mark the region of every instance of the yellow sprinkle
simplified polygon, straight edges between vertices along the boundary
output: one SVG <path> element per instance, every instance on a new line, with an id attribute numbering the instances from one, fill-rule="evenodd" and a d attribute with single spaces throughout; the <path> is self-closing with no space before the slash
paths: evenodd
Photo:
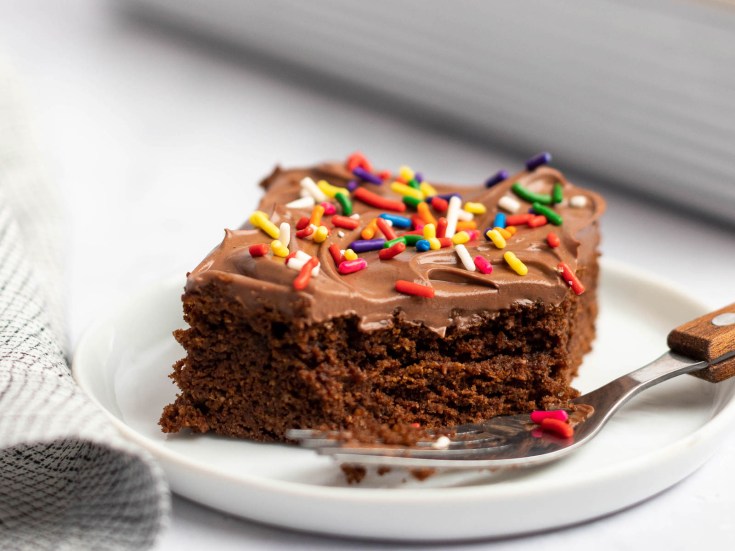
<path id="1" fill-rule="evenodd" d="M 358 256 L 352 249 L 346 249 L 344 253 L 345 260 L 355 260 L 359 257 Z"/>
<path id="2" fill-rule="evenodd" d="M 275 256 L 286 258 L 289 254 L 289 249 L 283 245 L 280 240 L 277 239 L 271 242 L 271 248 Z"/>
<path id="3" fill-rule="evenodd" d="M 320 243 L 326 240 L 329 234 L 329 231 L 327 227 L 322 225 L 317 228 L 313 235 L 313 242 Z"/>
<path id="4" fill-rule="evenodd" d="M 262 230 L 274 239 L 278 239 L 280 236 L 280 231 L 278 227 L 269 220 L 269 216 L 264 212 L 260 211 L 255 211 L 250 217 L 250 222 L 253 226 Z"/>
<path id="5" fill-rule="evenodd" d="M 406 184 L 401 183 L 396 181 L 391 184 L 391 190 L 400 195 L 412 197 L 420 200 L 424 200 L 424 194 L 419 190 L 411 187 Z"/>
<path id="6" fill-rule="evenodd" d="M 495 229 L 491 229 L 486 234 L 487 236 L 493 243 L 498 249 L 502 249 L 506 247 L 506 242 L 502 235 Z"/>
<path id="7" fill-rule="evenodd" d="M 470 238 L 469 234 L 465 231 L 459 231 L 450 239 L 452 239 L 452 243 L 456 245 L 458 244 L 462 244 L 467 243 L 470 239 Z"/>
<path id="8" fill-rule="evenodd" d="M 484 204 L 477 202 L 466 202 L 463 207 L 465 211 L 475 214 L 482 214 L 486 213 L 486 208 Z"/>
<path id="9" fill-rule="evenodd" d="M 508 251 L 504 253 L 504 259 L 513 270 L 518 274 L 522 276 L 527 274 L 528 270 L 527 266 L 520 260 L 516 256 L 512 251 Z"/>
<path id="10" fill-rule="evenodd" d="M 414 179 L 415 175 L 414 171 L 409 167 L 405 165 L 404 165 L 399 168 L 399 176 L 403 179 L 408 182 Z"/>
<path id="11" fill-rule="evenodd" d="M 344 191 L 344 188 L 343 188 L 329 184 L 326 180 L 321 180 L 317 182 L 317 187 L 326 195 L 330 198 L 334 198 L 337 193 Z"/>
<path id="12" fill-rule="evenodd" d="M 514 226 L 508 226 L 504 229 L 512 236 L 515 235 L 517 231 L 517 228 Z"/>
<path id="13" fill-rule="evenodd" d="M 431 223 L 427 223 L 423 228 L 423 235 L 425 239 L 429 239 L 437 237 L 436 236 L 436 226 Z"/>
<path id="14" fill-rule="evenodd" d="M 426 198 L 434 196 L 438 194 L 437 190 L 429 183 L 424 181 L 420 183 L 420 190 Z"/>
<path id="15" fill-rule="evenodd" d="M 508 240 L 513 234 L 504 228 L 498 227 L 493 228 L 498 231 L 502 236 L 505 240 Z"/>
<path id="16" fill-rule="evenodd" d="M 438 238 L 434 237 L 430 238 L 428 238 L 431 250 L 437 250 L 441 249 L 441 243 Z"/>

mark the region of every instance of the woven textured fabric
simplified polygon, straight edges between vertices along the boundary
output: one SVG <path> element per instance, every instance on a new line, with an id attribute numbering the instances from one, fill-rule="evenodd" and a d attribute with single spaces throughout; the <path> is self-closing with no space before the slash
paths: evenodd
<path id="1" fill-rule="evenodd" d="M 0 63 L 0 550 L 52 549 L 56 550 L 113 549 L 146 549 L 152 547 L 168 516 L 169 493 L 161 470 L 148 454 L 124 440 L 101 412 L 75 385 L 66 361 L 61 310 L 60 243 L 60 216 L 53 191 L 39 166 L 18 98 L 17 87 L 8 70 Z"/>

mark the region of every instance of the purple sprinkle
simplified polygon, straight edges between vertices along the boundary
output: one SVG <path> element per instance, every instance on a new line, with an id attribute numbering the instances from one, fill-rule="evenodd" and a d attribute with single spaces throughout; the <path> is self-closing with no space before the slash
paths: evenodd
<path id="1" fill-rule="evenodd" d="M 351 192 L 355 191 L 359 185 L 358 181 L 352 180 L 347 183 L 347 189 Z"/>
<path id="2" fill-rule="evenodd" d="M 378 250 L 382 249 L 384 244 L 387 241 L 383 238 L 375 238 L 377 239 L 363 240 L 358 240 L 354 241 L 350 244 L 348 248 L 352 249 L 356 253 L 361 253 L 365 252 Z"/>
<path id="3" fill-rule="evenodd" d="M 526 161 L 526 167 L 528 171 L 532 171 L 541 166 L 550 163 L 551 159 L 551 154 L 547 152 L 542 152 L 532 157 Z"/>
<path id="4" fill-rule="evenodd" d="M 377 176 L 367 171 L 361 167 L 356 167 L 352 170 L 354 175 L 361 179 L 377 185 L 382 185 L 382 180 Z"/>
<path id="5" fill-rule="evenodd" d="M 489 178 L 485 183 L 485 187 L 489 188 L 505 180 L 509 177 L 509 172 L 506 170 L 499 170 L 496 174 Z"/>
<path id="6" fill-rule="evenodd" d="M 442 194 L 436 195 L 439 197 L 448 201 L 453 197 L 456 196 L 461 198 L 461 195 L 457 193 L 445 193 L 447 194 Z"/>
<path id="7" fill-rule="evenodd" d="M 414 180 L 415 178 L 416 182 L 421 183 L 423 182 L 423 177 L 421 173 L 417 172 L 414 175 Z"/>
<path id="8" fill-rule="evenodd" d="M 487 233 L 494 228 L 490 227 L 484 230 L 483 235 L 484 236 L 486 241 L 490 241 L 491 240 L 490 237 L 488 237 Z"/>

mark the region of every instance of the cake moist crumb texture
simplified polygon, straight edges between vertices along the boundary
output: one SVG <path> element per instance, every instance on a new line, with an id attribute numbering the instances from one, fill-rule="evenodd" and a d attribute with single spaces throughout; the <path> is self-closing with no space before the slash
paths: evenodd
<path id="1" fill-rule="evenodd" d="M 344 163 L 329 163 L 302 169 L 276 170 L 261 184 L 266 190 L 255 217 L 239 230 L 226 230 L 225 239 L 189 274 L 182 300 L 187 327 L 174 332 L 187 354 L 174 365 L 172 377 L 179 390 L 175 402 L 165 407 L 159 424 L 165 432 L 208 432 L 265 442 L 284 441 L 287 429 L 322 428 L 349 431 L 350 438 L 405 443 L 416 437 L 418 429 L 445 427 L 502 415 L 558 407 L 577 395 L 570 384 L 594 337 L 598 267 L 598 219 L 605 206 L 600 196 L 569 184 L 559 172 L 547 166 L 536 166 L 490 185 L 459 186 L 431 183 L 404 166 L 394 174 L 374 170 L 364 157 L 355 154 Z M 396 281 L 408 281 L 432 290 L 431 295 L 418 296 L 397 291 Z M 497 225 L 505 236 L 503 246 L 485 235 Z M 522 275 L 507 255 L 510 251 L 528 272 Z M 518 204 L 517 213 L 499 205 Z M 379 253 L 401 242 L 389 255 Z"/>

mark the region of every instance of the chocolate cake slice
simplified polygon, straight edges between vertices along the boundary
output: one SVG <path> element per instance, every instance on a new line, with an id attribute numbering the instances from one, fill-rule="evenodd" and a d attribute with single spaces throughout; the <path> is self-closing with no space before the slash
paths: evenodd
<path id="1" fill-rule="evenodd" d="M 174 333 L 187 352 L 170 375 L 180 389 L 176 400 L 164 409 L 160 423 L 166 433 L 187 429 L 264 441 L 285 441 L 285 432 L 292 428 L 368 429 L 379 426 L 441 427 L 560 405 L 577 394 L 570 384 L 594 337 L 598 267 L 598 221 L 605 203 L 597 194 L 575 187 L 540 157 L 528 162 L 527 170 L 508 178 L 502 172 L 483 185 L 462 186 L 434 184 L 404 166 L 397 174 L 377 173 L 364 157 L 356 153 L 345 162 L 292 170 L 277 169 L 260 184 L 266 191 L 250 223 L 237 230 L 226 230 L 224 240 L 189 274 L 183 296 L 184 318 L 189 327 Z"/>

